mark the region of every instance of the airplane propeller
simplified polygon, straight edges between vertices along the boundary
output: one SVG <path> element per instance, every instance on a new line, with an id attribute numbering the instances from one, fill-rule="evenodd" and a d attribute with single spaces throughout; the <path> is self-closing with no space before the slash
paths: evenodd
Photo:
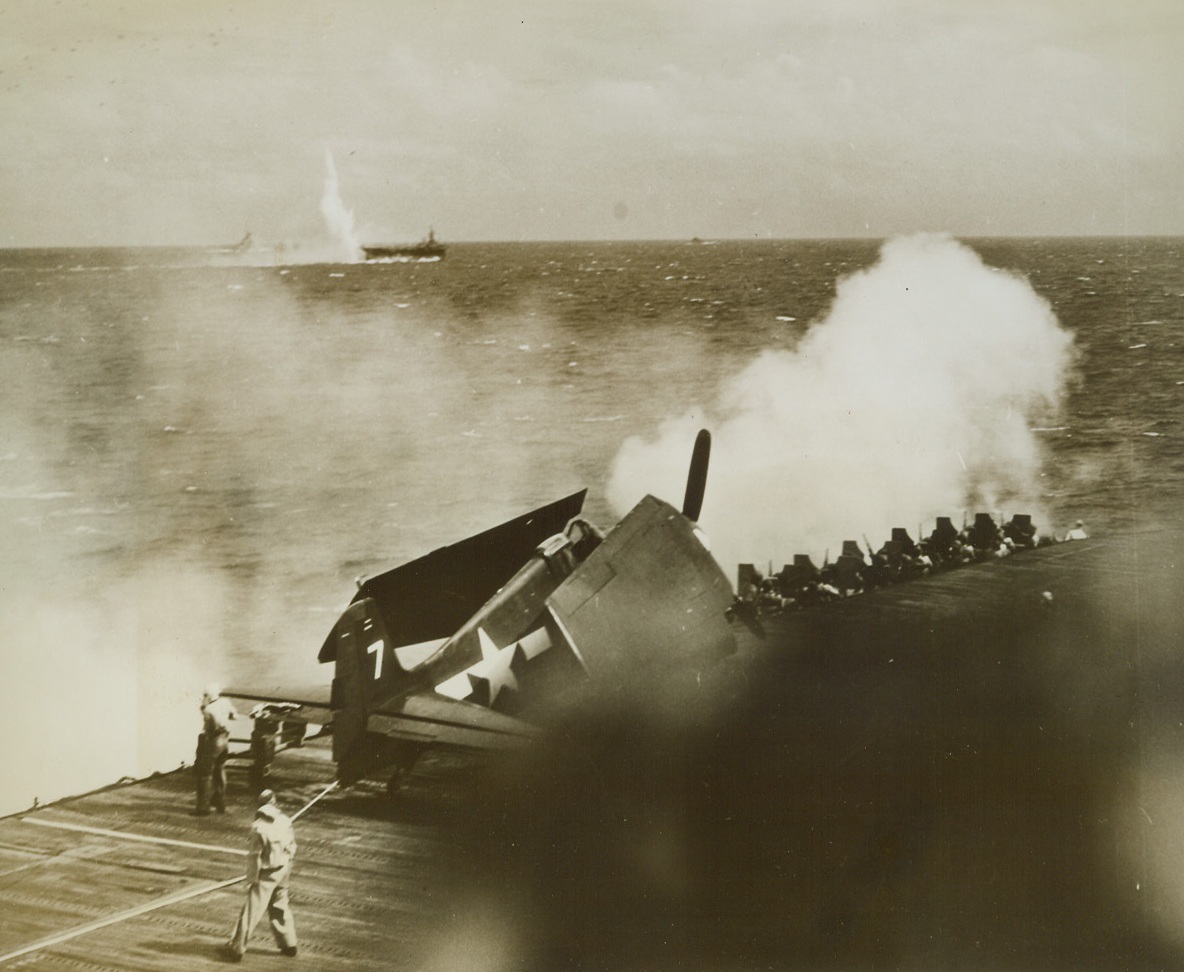
<path id="1" fill-rule="evenodd" d="M 697 522 L 701 512 L 705 491 L 711 443 L 711 434 L 706 428 L 698 432 L 694 447 L 687 482 L 682 511 L 683 515 L 692 521 Z"/>

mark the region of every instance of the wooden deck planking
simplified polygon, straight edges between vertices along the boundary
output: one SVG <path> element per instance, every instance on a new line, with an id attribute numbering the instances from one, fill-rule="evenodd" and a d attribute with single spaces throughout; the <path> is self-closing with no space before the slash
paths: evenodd
<path id="1" fill-rule="evenodd" d="M 125 785 L 120 785 L 0 820 L 0 957 L 108 918 L 114 922 L 1 961 L 3 968 L 188 972 L 220 963 L 218 948 L 228 937 L 243 899 L 241 882 L 135 915 L 128 914 L 178 893 L 212 887 L 243 875 L 247 832 L 254 810 L 243 771 L 231 771 L 227 814 L 196 818 L 191 773 L 185 769 Z M 424 916 L 432 910 L 432 890 L 446 846 L 433 822 L 432 799 L 446 798 L 448 766 L 429 759 L 410 781 L 408 812 L 391 811 L 381 786 L 366 783 L 324 797 L 296 821 L 299 851 L 291 892 L 304 965 L 328 972 L 363 967 L 399 968 L 418 939 Z M 290 815 L 318 795 L 333 778 L 327 742 L 318 740 L 280 755 L 271 782 Z M 291 968 L 292 962 L 277 952 L 264 919 L 252 938 L 249 960 L 259 967 Z"/>
<path id="2" fill-rule="evenodd" d="M 918 793 L 931 792 L 935 809 L 915 871 L 887 870 L 853 892 L 869 935 L 913 936 L 894 895 L 949 934 L 947 959 L 986 926 L 1015 941 L 1033 936 L 1029 954 L 1046 955 L 1081 938 L 1109 943 L 1110 923 L 1084 937 L 1093 898 L 1075 889 L 1098 883 L 1097 898 L 1115 911 L 1139 911 L 1113 864 L 1099 870 L 1087 855 L 1116 841 L 1113 823 L 1094 824 L 1098 839 L 1065 826 L 1083 820 L 1138 819 L 1121 781 L 1148 741 L 1174 745 L 1175 721 L 1126 730 L 1126 712 L 1137 689 L 1138 712 L 1166 710 L 1184 698 L 1184 675 L 1173 661 L 1178 628 L 1156 608 L 1180 587 L 1170 545 L 1149 537 L 1134 541 L 1074 543 L 971 567 L 816 608 L 766 619 L 771 637 L 761 646 L 746 639 L 736 666 L 772 681 L 764 710 L 780 721 L 781 789 L 754 789 L 780 800 L 773 826 L 754 814 L 761 857 L 789 856 L 808 873 L 827 873 L 833 839 L 861 848 L 876 836 L 874 806 L 890 838 L 908 837 L 900 812 L 925 809 Z M 228 814 L 194 818 L 192 779 L 187 769 L 98 792 L 0 820 L 0 955 L 183 891 L 238 878 L 252 809 L 243 764 L 232 768 Z M 300 847 L 291 895 L 303 953 L 295 963 L 276 952 L 265 921 L 257 928 L 245 966 L 270 969 L 418 968 L 417 949 L 450 906 L 442 884 L 455 852 L 447 826 L 465 804 L 465 759 L 440 754 L 424 760 L 410 781 L 406 799 L 392 813 L 378 783 L 329 794 L 296 822 Z M 242 902 L 237 884 L 179 901 L 0 962 L 0 969 L 185 972 L 215 965 Z M 775 932 L 787 949 L 820 947 L 831 890 L 808 883 L 764 885 L 770 900 L 792 900 Z M 280 755 L 271 782 L 290 814 L 314 798 L 334 775 L 325 740 Z M 724 866 L 720 895 L 729 916 L 770 937 L 772 908 L 753 917 L 730 902 L 751 876 Z M 1149 604 L 1121 625 L 1098 605 L 1143 600 Z M 135 834 L 159 843 L 33 824 L 30 820 Z M 562 777 L 574 794 L 556 809 L 580 812 L 584 780 Z M 578 885 L 584 874 L 560 874 L 554 889 L 563 903 L 563 884 Z M 878 956 L 877 947 L 853 938 L 856 959 Z M 966 871 L 1000 876 L 995 884 L 969 884 Z M 713 841 L 745 851 L 744 840 L 712 833 Z M 1047 899 L 1045 873 L 1070 910 Z M 1109 681 L 1102 695 L 1082 678 L 1095 673 Z M 1055 594 L 1054 614 L 1042 614 L 1042 591 Z M 1012 639 L 1044 627 L 1039 640 Z M 614 888 L 594 902 L 611 907 Z M 635 934 L 650 930 L 641 914 Z M 1068 931 L 1047 931 L 1059 919 Z"/>

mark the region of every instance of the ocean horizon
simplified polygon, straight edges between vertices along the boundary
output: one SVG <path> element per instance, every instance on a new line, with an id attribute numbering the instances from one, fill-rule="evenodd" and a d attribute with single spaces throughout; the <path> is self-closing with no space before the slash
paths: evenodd
<path id="1" fill-rule="evenodd" d="M 10 718 L 21 720 L 32 702 L 70 697 L 73 716 L 44 750 L 74 755 L 14 767 L 0 784 L 8 810 L 191 758 L 197 698 L 205 682 L 324 680 L 314 656 L 356 581 L 586 486 L 588 517 L 609 526 L 646 491 L 678 503 L 696 429 L 710 428 L 715 444 L 702 523 L 729 578 L 743 561 L 775 568 L 806 551 L 820 564 L 848 539 L 882 541 L 893 526 L 926 532 L 936 516 L 1028 513 L 1053 536 L 1082 518 L 1093 531 L 1145 530 L 1175 519 L 1184 480 L 1184 264 L 1180 237 L 1090 237 L 957 240 L 943 235 L 880 239 L 452 243 L 441 262 L 301 262 L 294 251 L 212 255 L 207 247 L 0 249 L 0 342 L 4 372 L 0 457 L 0 514 L 8 539 L 3 585 Z M 102 697 L 118 698 L 129 719 L 83 759 L 75 726 L 88 724 Z"/>

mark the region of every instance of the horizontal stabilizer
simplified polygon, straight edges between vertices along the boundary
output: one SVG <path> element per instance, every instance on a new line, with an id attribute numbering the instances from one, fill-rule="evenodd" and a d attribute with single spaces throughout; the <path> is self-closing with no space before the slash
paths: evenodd
<path id="1" fill-rule="evenodd" d="M 404 698 L 371 714 L 366 725 L 369 732 L 408 742 L 484 750 L 503 750 L 521 745 L 535 736 L 537 731 L 533 726 L 483 706 L 430 693 L 425 693 Z"/>
<path id="2" fill-rule="evenodd" d="M 372 598 L 393 648 L 449 637 L 503 585 L 548 537 L 562 532 L 569 521 L 580 514 L 586 490 L 582 490 L 484 532 L 436 550 L 420 558 L 365 580 L 352 601 Z M 323 663 L 335 658 L 336 642 L 331 636 L 322 648 L 318 659 Z"/>
<path id="3" fill-rule="evenodd" d="M 231 688 L 223 691 L 222 695 L 235 703 L 241 714 L 246 715 L 256 706 L 266 704 L 285 706 L 284 719 L 326 726 L 331 724 L 333 715 L 330 705 L 330 689 L 328 685 L 319 685 L 314 687 L 303 687 L 297 688 L 277 687 L 260 690 L 242 690 Z"/>

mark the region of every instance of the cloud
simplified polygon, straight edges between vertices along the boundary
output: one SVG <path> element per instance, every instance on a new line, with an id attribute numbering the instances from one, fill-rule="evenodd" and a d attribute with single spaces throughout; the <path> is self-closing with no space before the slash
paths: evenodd
<path id="1" fill-rule="evenodd" d="M 1175 51 L 1184 21 L 1166 5 L 972 4 L 689 3 L 480 5 L 459 0 L 422 11 L 370 2 L 333 10 L 308 2 L 133 6 L 121 17 L 68 1 L 54 17 L 13 10 L 0 54 L 5 72 L 0 98 L 13 137 L 0 164 L 0 211 L 12 241 L 190 242 L 234 238 L 249 220 L 258 237 L 282 239 L 315 227 L 322 147 L 330 143 L 362 224 L 373 214 L 377 230 L 436 223 L 449 237 L 683 235 L 686 229 L 718 235 L 841 235 L 943 228 L 956 232 L 1066 232 L 1184 224 L 1184 205 L 1167 193 L 1184 136 L 1184 90 Z M 641 195 L 668 192 L 667 207 L 631 206 L 632 220 L 616 222 L 603 198 Z M 1116 180 L 1125 180 L 1130 192 L 1086 217 L 1080 200 L 1112 194 Z M 765 206 L 717 204 L 746 186 Z"/>

